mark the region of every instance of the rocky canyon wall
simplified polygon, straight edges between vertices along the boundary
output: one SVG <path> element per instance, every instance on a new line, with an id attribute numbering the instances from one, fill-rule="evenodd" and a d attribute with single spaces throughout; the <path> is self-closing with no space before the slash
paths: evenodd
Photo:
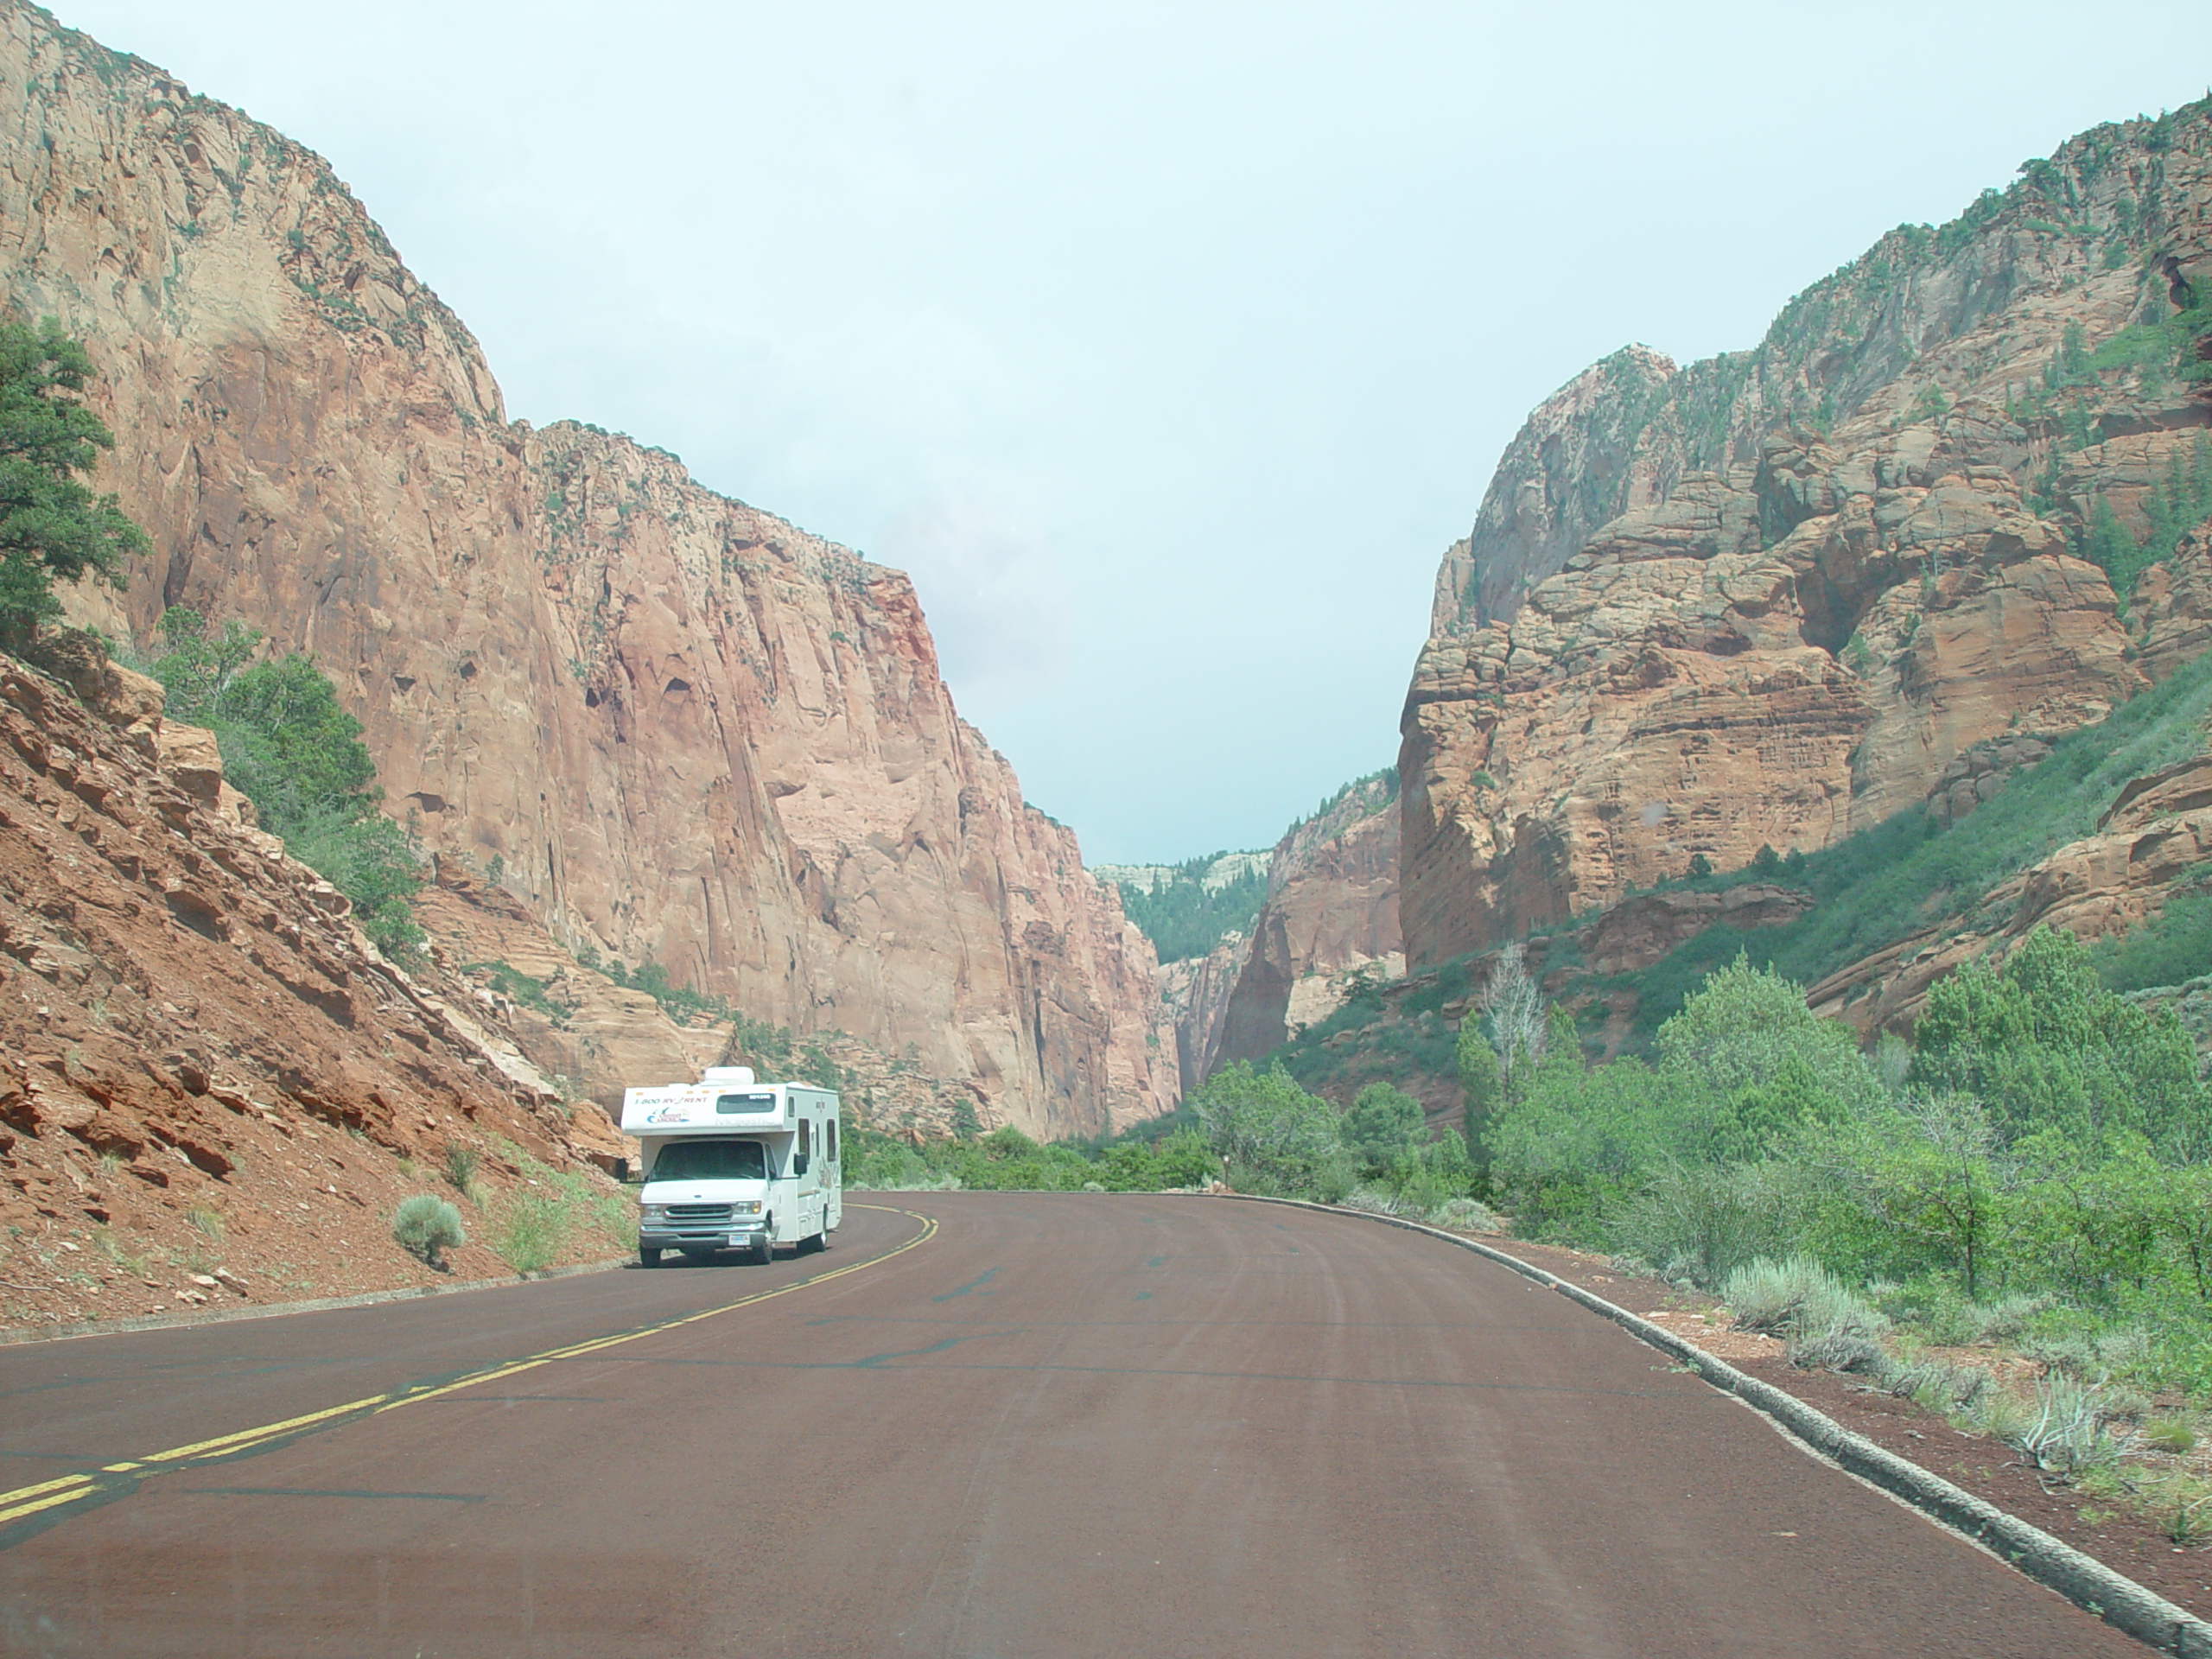
<path id="1" fill-rule="evenodd" d="M 492 874 L 567 949 L 663 965 L 675 980 L 802 1033 L 843 1028 L 971 1089 L 985 1116 L 1040 1135 L 1091 1134 L 1169 1108 L 1179 1092 L 1171 1039 L 1153 991 L 1151 950 L 1083 865 L 1074 836 L 1024 804 L 1013 770 L 955 710 L 908 579 L 695 483 L 674 457 L 581 425 L 512 423 L 475 340 L 405 267 L 361 207 L 315 155 L 138 60 L 108 52 L 19 0 L 0 0 L 0 293 L 17 315 L 55 315 L 86 340 L 103 378 L 97 403 L 118 439 L 103 480 L 151 536 L 155 552 L 123 595 L 79 594 L 79 617 L 143 639 L 167 605 L 262 627 L 275 647 L 312 652 L 363 723 L 392 808 L 416 824 L 428 850 Z"/>
<path id="2" fill-rule="evenodd" d="M 1403 969 L 1398 911 L 1399 827 L 1395 777 L 1387 775 L 1351 785 L 1327 809 L 1289 830 L 1273 852 L 1267 899 L 1254 924 L 1211 1056 L 1211 1065 L 1261 1058 L 1282 1044 L 1295 1027 L 1325 1018 L 1344 999 L 1346 974 L 1368 967 L 1392 978 Z"/>
<path id="3" fill-rule="evenodd" d="M 1412 965 L 1491 946 L 1533 925 L 1611 906 L 1630 887 L 1683 874 L 1700 855 L 1723 870 L 1747 864 L 1761 846 L 1812 849 L 1927 798 L 1966 753 L 2009 737 L 2051 735 L 2096 718 L 2147 683 L 2104 571 L 2078 556 L 2093 516 L 2107 509 L 2138 538 L 2149 532 L 2158 486 L 2198 463 L 2209 408 L 2198 389 L 2163 369 L 2149 338 L 2212 272 L 2212 121 L 2199 105 L 2170 118 L 2095 129 L 1939 229 L 1908 226 L 1790 302 L 1758 348 L 1682 367 L 1635 347 L 1584 373 L 1536 412 L 1503 461 L 1471 537 L 1445 558 L 1432 626 L 1403 709 L 1403 930 Z"/>

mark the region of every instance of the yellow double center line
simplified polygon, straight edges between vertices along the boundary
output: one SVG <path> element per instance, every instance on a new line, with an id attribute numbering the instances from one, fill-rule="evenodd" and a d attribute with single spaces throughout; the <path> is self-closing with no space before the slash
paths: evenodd
<path id="1" fill-rule="evenodd" d="M 145 1478 L 225 1459 L 342 1420 L 381 1414 L 522 1373 L 548 1363 L 579 1357 L 677 1329 L 878 1265 L 925 1243 L 938 1230 L 936 1220 L 916 1212 L 897 1210 L 922 1225 L 921 1232 L 882 1254 L 700 1311 L 631 1331 L 566 1345 L 452 1378 L 410 1385 L 284 1420 L 0 1493 L 0 1544 L 8 1541 L 3 1534 L 22 1521 L 73 1503 L 130 1490 Z"/>

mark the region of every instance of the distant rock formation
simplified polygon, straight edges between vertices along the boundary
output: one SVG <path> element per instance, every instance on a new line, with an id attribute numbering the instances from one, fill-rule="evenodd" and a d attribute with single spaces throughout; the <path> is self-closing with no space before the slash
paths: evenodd
<path id="1" fill-rule="evenodd" d="M 1398 820 L 1395 776 L 1386 775 L 1351 785 L 1322 812 L 1293 827 L 1278 843 L 1269 866 L 1268 896 L 1255 923 L 1209 1058 L 1209 1071 L 1234 1060 L 1257 1060 L 1284 1043 L 1294 1027 L 1325 1019 L 1345 998 L 1350 974 L 1371 967 L 1384 978 L 1402 971 L 1398 913 Z"/>
<path id="2" fill-rule="evenodd" d="M 1790 302 L 1758 347 L 1679 368 L 1634 348 L 1585 373 L 1539 410 L 1503 461 L 1471 536 L 1445 558 L 1432 626 L 1403 709 L 1403 926 L 1409 964 L 1433 963 L 1615 904 L 1626 891 L 1683 875 L 1700 855 L 1720 870 L 1745 867 L 1761 848 L 1814 849 L 1959 785 L 1958 758 L 2093 721 L 2149 682 L 2105 572 L 2076 555 L 2095 516 L 2107 512 L 2139 540 L 2151 528 L 2155 490 L 2197 466 L 2212 404 L 2144 352 L 2097 353 L 2169 319 L 2212 272 L 2212 119 L 2199 105 L 2172 117 L 2095 129 L 1940 230 L 1908 226 Z M 2177 574 L 2145 600 L 2179 618 L 2212 614 Z"/>

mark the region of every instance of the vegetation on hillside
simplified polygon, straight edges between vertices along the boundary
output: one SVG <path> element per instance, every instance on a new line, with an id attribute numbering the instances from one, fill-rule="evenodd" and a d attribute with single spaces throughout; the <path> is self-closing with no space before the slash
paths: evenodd
<path id="1" fill-rule="evenodd" d="M 1116 882 L 1123 913 L 1154 944 L 1159 961 L 1167 963 L 1206 956 L 1230 932 L 1249 931 L 1268 893 L 1264 863 L 1238 871 L 1211 885 L 1206 879 L 1215 865 L 1235 855 L 1224 850 L 1173 865 L 1171 875 L 1148 888 L 1134 881 Z"/>
<path id="2" fill-rule="evenodd" d="M 1541 1063 L 1500 1092 L 1478 1135 L 1494 1190 L 1520 1232 L 1634 1256 L 1676 1278 L 1716 1289 L 1753 1262 L 1808 1257 L 1889 1321 L 1910 1322 L 1936 1342 L 1967 1341 L 2005 1302 L 2050 1366 L 2137 1388 L 2212 1391 L 2212 1096 L 2197 1078 L 2195 1047 L 2171 1014 L 2128 1003 L 2101 984 L 2089 951 L 2066 933 L 2038 928 L 1996 969 L 1973 964 L 1933 988 L 1912 1048 L 1892 1039 L 1863 1056 L 1848 1028 L 1809 1014 L 1799 983 L 1740 959 L 1717 970 L 1662 1028 L 1655 1056 L 1588 1069 L 1562 1015 Z M 1872 1369 L 1878 1354 L 1838 1354 L 1846 1369 Z"/>
<path id="3" fill-rule="evenodd" d="M 2212 438 L 2201 432 L 2196 435 L 2186 459 L 2178 449 L 2172 452 L 2158 481 L 2145 495 L 2141 506 L 2148 524 L 2147 533 L 2139 542 L 2101 496 L 2094 502 L 2080 549 L 2084 557 L 2104 569 L 2117 594 L 2130 595 L 2141 572 L 2170 559 L 2183 534 L 2202 522 L 2212 511 Z"/>
<path id="4" fill-rule="evenodd" d="M 2088 835 L 2129 779 L 2178 764 L 2203 749 L 2212 715 L 2212 657 L 2199 658 L 2094 724 L 2056 741 L 2046 760 L 2012 773 L 1995 798 L 1947 827 L 1916 807 L 1812 854 L 1763 854 L 1745 868 L 1662 883 L 1658 889 L 1719 890 L 1756 880 L 1777 880 L 1810 892 L 1817 901 L 1806 915 L 1785 925 L 1741 931 L 1719 925 L 1696 936 L 1648 969 L 1608 977 L 1585 971 L 1572 922 L 1541 931 L 1542 966 L 1564 1001 L 1581 1005 L 1586 1051 L 1614 1007 L 1629 1007 L 1626 1052 L 1648 1054 L 1662 1026 L 1711 975 L 1739 956 L 1807 985 L 1936 924 L 1986 931 L 2011 920 L 2011 911 L 1988 896 L 2022 868 Z M 1308 1090 L 1344 1100 L 1373 1080 L 1430 1088 L 1454 1074 L 1457 1015 L 1489 973 L 1484 956 L 1450 959 L 1394 984 L 1367 981 L 1333 1014 L 1301 1032 L 1268 1058 Z M 2123 993 L 2177 987 L 2212 975 L 2212 867 L 2178 885 L 2161 912 L 2127 935 L 2094 946 L 2090 957 L 2107 988 Z"/>
<path id="5" fill-rule="evenodd" d="M 144 535 L 120 510 L 114 496 L 96 497 L 78 479 L 92 472 L 100 451 L 113 448 L 113 435 L 79 398 L 95 372 L 86 349 L 50 318 L 37 327 L 0 321 L 0 647 L 19 652 L 41 625 L 61 614 L 52 584 L 91 574 L 119 583 L 125 560 L 145 550 Z"/>
<path id="6" fill-rule="evenodd" d="M 1808 984 L 1951 915 L 1980 929 L 2002 925 L 2009 914 L 1985 899 L 2005 878 L 2090 833 L 2121 786 L 2133 779 L 2181 763 L 2203 749 L 2212 709 L 2212 657 L 2207 655 L 2116 709 L 2102 721 L 2059 738 L 2047 760 L 2014 773 L 1996 797 L 1947 828 L 1917 808 L 1776 868 L 1783 878 L 1813 893 L 1817 903 L 1790 925 L 1743 932 L 1716 927 L 1687 943 L 1655 967 L 1619 981 L 1586 979 L 1578 990 L 1633 989 L 1637 997 L 1639 1030 L 1654 1033 L 1705 977 L 1738 954 Z M 2212 969 L 2212 941 L 2186 928 L 2187 909 L 2152 924 L 2144 938 L 2103 957 L 2118 989 L 2139 988 L 2152 962 L 2178 979 Z M 1688 885 L 1725 887 L 1758 877 L 1748 868 Z"/>
<path id="7" fill-rule="evenodd" d="M 1363 818 L 1396 803 L 1399 788 L 1398 771 L 1395 765 L 1353 779 L 1322 799 L 1312 814 L 1294 822 L 1284 833 L 1291 836 L 1306 825 L 1320 821 L 1356 798 Z"/>
<path id="8" fill-rule="evenodd" d="M 296 653 L 256 663 L 262 634 L 231 620 L 212 638 L 205 618 L 189 607 L 172 607 L 161 621 L 164 650 L 146 666 L 166 687 L 168 715 L 215 733 L 228 781 L 252 802 L 262 826 L 283 839 L 288 851 L 346 894 L 364 930 L 381 949 L 402 952 L 417 948 L 423 938 L 407 902 L 421 884 L 417 856 L 407 830 L 382 812 L 373 760 L 359 739 L 361 724 L 339 704 L 334 686 L 311 660 Z"/>
<path id="9" fill-rule="evenodd" d="M 1268 896 L 1268 878 L 1264 854 L 1222 851 L 1170 866 L 1165 880 L 1136 880 L 1118 876 L 1116 867 L 1103 867 L 1096 873 L 1117 886 L 1124 913 L 1153 944 L 1161 963 L 1205 957 L 1230 933 L 1249 931 Z M 1348 782 L 1322 799 L 1313 814 L 1294 821 L 1285 832 L 1286 839 L 1357 799 L 1363 817 L 1385 809 L 1396 800 L 1396 768 L 1387 767 Z M 1254 867 L 1217 873 L 1217 867 L 1230 858 L 1254 861 Z"/>

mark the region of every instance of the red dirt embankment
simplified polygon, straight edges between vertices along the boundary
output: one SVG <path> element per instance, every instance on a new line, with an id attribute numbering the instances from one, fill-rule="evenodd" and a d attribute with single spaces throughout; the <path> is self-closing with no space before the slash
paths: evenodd
<path id="1" fill-rule="evenodd" d="M 0 658 L 0 1221 L 8 1230 L 0 1274 L 0 1326 L 18 1328 L 441 1281 L 391 1239 L 391 1211 L 410 1192 L 436 1191 L 457 1202 L 471 1235 L 488 1235 L 514 1194 L 559 1171 L 603 1184 L 584 1159 L 613 1140 L 590 1108 L 574 1113 L 525 1066 L 486 1045 L 433 969 L 410 976 L 379 955 L 350 918 L 347 900 L 251 823 L 251 809 L 225 784 L 210 734 L 162 722 L 158 685 L 96 662 L 74 677 L 98 714 L 55 679 Z M 439 1179 L 448 1142 L 478 1154 L 477 1193 L 463 1197 Z M 613 1253 L 596 1228 L 571 1224 L 556 1260 Z M 474 1241 L 450 1257 L 463 1278 L 505 1271 L 493 1253 Z"/>

